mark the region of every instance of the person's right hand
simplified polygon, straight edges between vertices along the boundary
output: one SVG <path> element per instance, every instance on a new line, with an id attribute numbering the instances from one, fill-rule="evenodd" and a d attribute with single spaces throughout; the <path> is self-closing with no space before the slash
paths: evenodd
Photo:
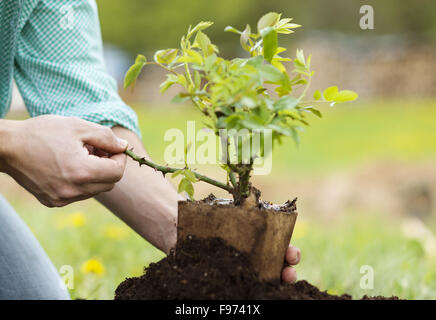
<path id="1" fill-rule="evenodd" d="M 123 152 L 127 149 L 127 141 L 117 138 L 111 129 L 106 127 L 77 118 L 46 115 L 22 121 L 8 121 L 8 138 L 3 140 L 0 168 L 11 176 L 22 186 L 30 192 L 43 204 L 49 207 L 60 207 L 76 201 L 83 200 L 112 189 L 116 183 L 122 178 L 126 163 L 126 156 Z M 102 156 L 90 150 L 101 150 Z"/>

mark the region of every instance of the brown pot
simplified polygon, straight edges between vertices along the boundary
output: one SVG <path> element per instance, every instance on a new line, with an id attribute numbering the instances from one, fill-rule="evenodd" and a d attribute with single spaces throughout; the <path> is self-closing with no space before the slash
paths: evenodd
<path id="1" fill-rule="evenodd" d="M 261 280 L 279 280 L 284 263 L 284 257 L 292 235 L 298 212 L 292 211 L 280 211 L 273 209 L 244 208 L 226 204 L 179 201 L 178 206 L 178 241 L 185 239 L 190 235 L 200 238 L 208 238 L 219 237 L 238 250 L 248 255 Z"/>

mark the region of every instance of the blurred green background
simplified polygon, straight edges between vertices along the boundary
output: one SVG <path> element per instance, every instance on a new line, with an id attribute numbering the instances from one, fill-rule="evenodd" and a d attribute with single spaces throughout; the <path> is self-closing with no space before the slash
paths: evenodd
<path id="1" fill-rule="evenodd" d="M 434 0 L 423 0 L 412 2 L 393 0 L 358 0 L 354 1 L 334 0 L 325 1 L 319 0 L 307 0 L 303 1 L 289 0 L 227 0 L 213 1 L 175 0 L 160 1 L 156 0 L 131 0 L 127 1 L 113 0 L 97 0 L 102 24 L 102 31 L 106 40 L 117 45 L 133 54 L 140 52 L 152 52 L 163 47 L 171 47 L 175 45 L 186 30 L 189 24 L 194 24 L 200 21 L 214 21 L 216 25 L 208 32 L 215 41 L 226 48 L 226 52 L 234 53 L 236 48 L 231 34 L 226 34 L 222 32 L 225 26 L 231 25 L 243 30 L 247 23 L 255 26 L 259 17 L 270 11 L 282 12 L 285 17 L 293 17 L 296 22 L 305 25 L 304 30 L 298 32 L 296 36 L 301 38 L 307 33 L 314 31 L 337 32 L 346 34 L 357 35 L 362 33 L 358 23 L 360 18 L 359 9 L 362 5 L 373 5 L 376 15 L 376 27 L 370 34 L 374 36 L 386 34 L 402 34 L 419 41 L 428 41 L 436 36 L 436 13 L 434 9 Z"/>
<path id="2" fill-rule="evenodd" d="M 322 88 L 332 83 L 357 91 L 360 95 L 359 102 L 323 108 L 324 119 L 313 118 L 310 126 L 302 135 L 299 149 L 288 140 L 274 152 L 272 174 L 253 178 L 264 199 L 279 203 L 298 196 L 299 217 L 292 242 L 302 249 L 303 259 L 297 270 L 300 277 L 332 293 L 350 293 L 356 298 L 366 295 L 397 295 L 402 298 L 419 299 L 436 298 L 436 210 L 434 205 L 436 194 L 436 121 L 435 72 L 436 4 L 432 1 L 409 2 L 396 0 L 374 1 L 315 0 L 299 1 L 283 0 L 261 1 L 254 0 L 180 1 L 99 0 L 98 4 L 109 69 L 119 81 L 137 52 L 151 57 L 153 50 L 177 46 L 178 40 L 188 26 L 202 20 L 211 20 L 217 23 L 208 33 L 226 57 L 241 54 L 238 38 L 222 31 L 227 24 L 242 28 L 249 22 L 253 26 L 262 14 L 269 11 L 282 12 L 304 26 L 288 39 L 283 38 L 292 57 L 295 48 L 299 47 L 312 54 L 316 73 L 313 88 Z M 58 268 L 70 264 L 74 269 L 74 289 L 70 290 L 73 297 L 111 299 L 117 285 L 126 277 L 141 275 L 145 265 L 162 258 L 163 254 L 144 241 L 93 199 L 58 209 L 46 209 L 7 176 L 0 174 L 0 193 L 4 194 L 28 224 Z M 158 92 L 159 81 L 165 76 L 150 67 L 141 77 L 134 95 L 121 90 L 121 94 L 137 111 L 146 148 L 155 161 L 163 161 L 165 131 L 171 128 L 186 130 L 186 120 L 196 120 L 199 125 L 201 118 L 190 106 L 169 104 L 170 96 L 162 97 Z M 364 31 L 359 28 L 359 7 L 364 4 L 374 5 L 376 29 Z M 370 266 L 374 272 L 374 289 L 361 289 L 361 266 Z M 212 192 L 224 196 L 221 192 L 200 183 L 195 186 L 198 199 Z M 214 168 L 198 165 L 198 170 L 221 178 L 222 173 Z M 18 106 L 10 114 L 11 119 L 24 117 Z"/>

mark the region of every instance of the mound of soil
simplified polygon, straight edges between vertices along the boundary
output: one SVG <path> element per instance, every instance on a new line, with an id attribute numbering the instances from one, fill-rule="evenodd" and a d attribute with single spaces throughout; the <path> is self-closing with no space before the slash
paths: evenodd
<path id="1" fill-rule="evenodd" d="M 299 281 L 292 285 L 282 284 L 278 282 L 261 282 L 257 280 L 257 276 L 246 255 L 227 245 L 223 240 L 216 238 L 205 240 L 201 240 L 190 237 L 176 245 L 177 256 L 173 253 L 159 262 L 150 264 L 141 277 L 129 278 L 122 282 L 116 290 L 115 299 L 124 300 L 136 299 L 157 300 L 184 300 L 233 299 L 237 300 L 244 299 L 309 300 L 313 299 L 322 300 L 352 299 L 351 295 L 334 296 L 321 291 L 306 281 Z"/>

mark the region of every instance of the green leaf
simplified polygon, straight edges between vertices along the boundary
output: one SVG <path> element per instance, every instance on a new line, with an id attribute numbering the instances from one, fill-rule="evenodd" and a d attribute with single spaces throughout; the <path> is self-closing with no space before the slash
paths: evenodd
<path id="1" fill-rule="evenodd" d="M 249 44 L 251 32 L 250 24 L 249 26 L 248 23 L 245 29 L 241 34 L 240 39 L 240 43 L 243 49 L 249 52 L 250 52 L 250 42 Z"/>
<path id="2" fill-rule="evenodd" d="M 293 33 L 293 31 L 289 29 L 291 29 L 301 27 L 301 25 L 293 23 L 289 23 L 294 19 L 288 18 L 284 18 L 286 19 L 281 19 L 276 25 L 277 32 L 279 33 L 288 34 Z"/>
<path id="3" fill-rule="evenodd" d="M 138 55 L 137 56 L 135 62 L 135 63 L 140 64 L 142 63 L 143 64 L 147 63 L 147 61 L 146 57 L 140 54 Z"/>
<path id="4" fill-rule="evenodd" d="M 171 177 L 174 178 L 181 174 L 181 172 L 182 174 L 184 170 L 183 169 L 179 169 L 181 170 L 178 170 L 173 173 L 172 173 Z"/>
<path id="5" fill-rule="evenodd" d="M 280 126 L 276 124 L 270 124 L 269 123 L 268 128 L 280 134 L 287 136 L 291 136 L 293 133 L 291 128 L 287 128 Z"/>
<path id="6" fill-rule="evenodd" d="M 181 193 L 185 191 L 189 196 L 192 200 L 194 195 L 194 190 L 192 182 L 187 179 L 188 178 L 183 178 L 180 182 L 178 188 L 178 192 Z"/>
<path id="7" fill-rule="evenodd" d="M 287 71 L 284 65 L 280 62 L 279 61 L 278 59 L 274 58 L 270 63 L 279 70 L 283 73 L 287 72 Z"/>
<path id="8" fill-rule="evenodd" d="M 251 129 L 264 129 L 263 120 L 263 119 L 258 116 L 253 115 L 252 117 L 241 120 L 240 119 L 240 123 L 246 128 Z"/>
<path id="9" fill-rule="evenodd" d="M 334 101 L 339 103 L 342 102 L 354 101 L 355 100 L 358 98 L 358 94 L 356 92 L 349 90 L 340 90 L 342 91 L 338 92 L 336 96 L 334 97 Z"/>
<path id="10" fill-rule="evenodd" d="M 224 31 L 227 32 L 231 32 L 237 34 L 241 34 L 241 31 L 240 31 L 235 28 L 231 26 L 226 26 L 228 27 L 225 27 Z"/>
<path id="11" fill-rule="evenodd" d="M 277 51 L 278 43 L 278 38 L 277 33 L 275 29 L 271 27 L 267 27 L 261 31 L 261 35 L 263 40 L 263 54 L 265 58 L 268 62 L 271 62 L 275 55 Z"/>
<path id="12" fill-rule="evenodd" d="M 300 144 L 300 139 L 299 135 L 297 131 L 294 127 L 291 128 L 292 132 L 292 137 L 297 146 L 297 148 Z"/>
<path id="13" fill-rule="evenodd" d="M 194 73 L 194 83 L 196 88 L 200 88 L 201 84 L 201 76 L 199 71 L 195 70 Z"/>
<path id="14" fill-rule="evenodd" d="M 209 56 L 210 52 L 209 47 L 211 44 L 211 42 L 208 36 L 202 32 L 200 31 L 199 30 L 196 37 L 196 41 L 199 45 L 202 51 L 204 56 Z"/>
<path id="15" fill-rule="evenodd" d="M 281 15 L 277 13 L 273 12 L 271 12 L 266 14 L 260 18 L 257 25 L 258 33 L 260 34 L 262 30 L 268 27 L 272 27 L 275 26 L 276 23 L 279 22 Z"/>
<path id="16" fill-rule="evenodd" d="M 324 90 L 323 95 L 325 100 L 328 101 L 334 101 L 336 96 L 338 93 L 338 87 L 336 86 L 332 86 Z"/>
<path id="17" fill-rule="evenodd" d="M 212 54 L 205 59 L 204 63 L 204 67 L 206 70 L 210 70 L 217 60 L 217 56 L 216 54 Z"/>
<path id="18" fill-rule="evenodd" d="M 190 28 L 187 36 L 187 40 L 195 33 L 199 31 L 201 31 L 208 28 L 212 25 L 213 25 L 213 22 L 207 21 L 206 22 L 202 21 L 196 25 L 193 29 Z"/>
<path id="19" fill-rule="evenodd" d="M 185 87 L 186 87 L 187 84 L 186 79 L 182 74 L 173 75 L 175 74 L 167 74 L 167 78 L 160 86 L 160 92 L 163 93 L 168 90 L 171 86 L 177 83 Z"/>
<path id="20" fill-rule="evenodd" d="M 178 49 L 168 49 L 164 50 L 160 50 L 158 51 L 154 54 L 154 58 L 155 62 L 162 64 L 169 64 L 173 62 L 177 56 L 178 53 Z"/>
<path id="21" fill-rule="evenodd" d="M 198 181 L 195 175 L 191 170 L 187 169 L 185 169 L 183 173 L 186 178 L 187 179 L 192 182 L 194 183 Z"/>
<path id="22" fill-rule="evenodd" d="M 187 49 L 183 52 L 185 53 L 184 56 L 181 57 L 176 61 L 179 62 L 194 63 L 200 65 L 202 65 L 204 60 L 200 53 L 194 50 L 190 49 Z"/>
<path id="23" fill-rule="evenodd" d="M 124 88 L 128 88 L 130 85 L 133 88 L 139 75 L 146 64 L 147 62 L 146 58 L 142 55 L 138 55 L 134 64 L 130 67 L 125 76 L 124 83 Z"/>
<path id="24" fill-rule="evenodd" d="M 249 65 L 253 67 L 258 68 L 262 66 L 264 62 L 264 57 L 260 55 L 255 57 L 248 59 L 247 61 L 247 65 Z"/>
<path id="25" fill-rule="evenodd" d="M 314 93 L 314 99 L 316 100 L 320 100 L 322 97 L 322 92 L 321 94 L 320 90 L 316 90 Z"/>
<path id="26" fill-rule="evenodd" d="M 308 110 L 309 111 L 315 115 L 320 118 L 322 118 L 322 115 L 320 111 L 312 107 L 305 107 L 304 110 Z"/>
<path id="27" fill-rule="evenodd" d="M 288 95 L 292 90 L 292 86 L 289 76 L 286 72 L 283 72 L 282 75 L 283 75 L 280 84 L 280 86 L 276 87 L 275 91 L 276 91 L 280 98 L 281 97 Z"/>
<path id="28" fill-rule="evenodd" d="M 281 98 L 274 103 L 274 111 L 289 110 L 293 109 L 297 106 L 299 101 L 296 98 L 288 96 L 286 96 Z"/>
<path id="29" fill-rule="evenodd" d="M 275 67 L 271 65 L 267 64 L 264 64 L 258 67 L 258 68 L 264 81 L 277 82 L 281 81 L 281 80 L 283 76 L 282 72 Z"/>
<path id="30" fill-rule="evenodd" d="M 306 64 L 304 56 L 303 50 L 299 49 L 297 49 L 296 54 L 296 58 L 299 63 L 303 66 L 307 65 Z"/>
<path id="31" fill-rule="evenodd" d="M 189 96 L 181 94 L 177 94 L 176 97 L 175 95 L 171 101 L 173 103 L 183 103 L 189 100 L 190 98 Z"/>

